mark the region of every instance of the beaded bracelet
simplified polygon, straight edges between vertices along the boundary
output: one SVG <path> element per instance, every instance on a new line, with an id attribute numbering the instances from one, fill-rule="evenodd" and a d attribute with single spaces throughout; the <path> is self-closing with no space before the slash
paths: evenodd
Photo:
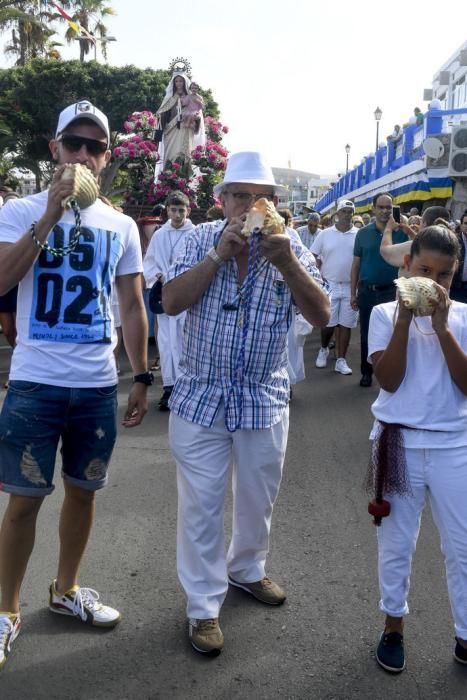
<path id="1" fill-rule="evenodd" d="M 55 257 L 65 257 L 75 250 L 77 246 L 81 232 L 81 223 L 80 208 L 75 200 L 70 200 L 69 205 L 74 212 L 75 220 L 75 230 L 70 240 L 69 244 L 63 247 L 53 247 L 38 240 L 35 231 L 35 222 L 32 223 L 30 228 L 31 236 L 37 247 L 44 251 L 49 253 Z"/>

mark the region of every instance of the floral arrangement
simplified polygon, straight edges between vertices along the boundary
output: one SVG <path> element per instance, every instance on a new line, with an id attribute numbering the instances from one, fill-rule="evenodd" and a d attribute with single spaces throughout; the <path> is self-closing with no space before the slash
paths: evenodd
<path id="1" fill-rule="evenodd" d="M 207 139 L 218 143 L 222 140 L 223 136 L 229 132 L 228 127 L 221 124 L 222 123 L 213 117 L 206 116 L 204 121 L 205 125 L 206 135 Z"/>
<path id="2" fill-rule="evenodd" d="M 129 204 L 145 205 L 153 184 L 154 169 L 158 156 L 157 147 L 152 139 L 152 135 L 156 124 L 156 117 L 149 111 L 135 112 L 124 122 L 124 129 L 127 134 L 113 150 L 113 155 L 120 163 L 120 167 L 127 171 L 127 183 L 126 199 Z"/>
<path id="3" fill-rule="evenodd" d="M 147 203 L 152 204 L 165 201 L 169 193 L 176 190 L 182 192 L 189 198 L 191 206 L 197 206 L 196 178 L 193 177 L 191 166 L 176 160 L 172 162 L 168 161 L 165 168 L 158 176 L 157 181 L 153 181 L 148 194 Z"/>
<path id="4" fill-rule="evenodd" d="M 200 208 L 207 208 L 214 204 L 213 189 L 216 184 L 221 181 L 223 173 L 227 165 L 228 151 L 221 144 L 208 138 L 204 147 L 199 146 L 193 150 L 191 155 L 193 164 L 198 167 L 201 174 L 197 177 L 198 185 L 198 204 Z"/>

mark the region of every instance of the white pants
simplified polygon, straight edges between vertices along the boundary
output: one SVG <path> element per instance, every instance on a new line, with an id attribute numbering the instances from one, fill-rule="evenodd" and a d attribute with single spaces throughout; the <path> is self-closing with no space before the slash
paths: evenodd
<path id="1" fill-rule="evenodd" d="M 288 368 L 289 379 L 291 384 L 294 385 L 305 379 L 304 352 L 303 345 L 298 343 L 295 327 L 296 314 L 293 314 L 292 322 L 288 331 L 287 338 Z"/>
<path id="2" fill-rule="evenodd" d="M 169 316 L 166 314 L 160 314 L 157 316 L 158 324 L 158 333 L 157 338 L 160 360 L 162 380 L 163 386 L 173 386 L 180 373 L 179 367 L 182 348 L 184 326 L 186 313 L 184 312 L 176 316 Z"/>
<path id="3" fill-rule="evenodd" d="M 350 303 L 351 297 L 351 287 L 350 283 L 329 282 L 331 293 L 331 314 L 327 327 L 333 327 L 340 325 L 349 328 L 353 328 L 357 326 L 358 322 L 358 311 L 353 310 Z"/>
<path id="4" fill-rule="evenodd" d="M 407 469 L 413 495 L 406 497 L 387 497 L 391 504 L 391 513 L 377 529 L 378 538 L 379 578 L 381 599 L 379 608 L 387 614 L 396 617 L 402 617 L 409 612 L 407 601 L 410 584 L 411 563 L 418 536 L 422 511 L 428 496 L 434 520 L 440 534 L 442 550 L 444 554 L 449 597 L 457 636 L 467 640 L 467 448 L 460 447 L 445 449 L 406 449 Z"/>
<path id="5" fill-rule="evenodd" d="M 172 412 L 169 424 L 169 440 L 177 465 L 178 505 L 177 560 L 178 575 L 187 596 L 187 617 L 200 619 L 217 618 L 228 588 L 227 573 L 240 582 L 258 581 L 265 576 L 265 563 L 268 550 L 273 506 L 279 491 L 288 435 L 288 408 L 279 423 L 268 429 L 260 430 L 240 430 L 230 434 L 224 426 L 224 411 L 221 405 L 213 427 L 207 428 L 184 420 Z M 224 530 L 224 500 L 230 465 L 233 458 L 233 510 L 232 539 L 226 556 Z"/>

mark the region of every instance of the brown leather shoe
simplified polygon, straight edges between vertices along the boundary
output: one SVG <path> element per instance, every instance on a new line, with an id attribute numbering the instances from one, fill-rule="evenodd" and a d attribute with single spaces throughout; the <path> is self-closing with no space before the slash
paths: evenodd
<path id="1" fill-rule="evenodd" d="M 282 588 L 276 583 L 265 576 L 261 581 L 245 583 L 236 581 L 231 577 L 229 575 L 229 583 L 234 586 L 240 588 L 254 596 L 258 601 L 271 605 L 281 605 L 286 599 L 286 595 Z"/>
<path id="2" fill-rule="evenodd" d="M 192 645 L 195 650 L 204 654 L 216 655 L 220 654 L 223 648 L 224 640 L 223 634 L 220 628 L 218 618 L 212 619 L 189 619 L 189 638 Z"/>

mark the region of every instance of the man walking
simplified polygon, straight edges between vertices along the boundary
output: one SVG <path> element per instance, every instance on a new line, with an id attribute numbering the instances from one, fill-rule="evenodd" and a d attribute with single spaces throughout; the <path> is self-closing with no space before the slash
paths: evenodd
<path id="1" fill-rule="evenodd" d="M 316 238 L 320 231 L 319 225 L 320 223 L 320 216 L 318 212 L 313 212 L 309 214 L 308 221 L 306 226 L 302 226 L 297 229 L 297 232 L 301 240 L 305 247 L 311 250 L 313 244 Z"/>
<path id="2" fill-rule="evenodd" d="M 355 237 L 359 229 L 353 225 L 352 218 L 355 210 L 353 202 L 349 200 L 342 200 L 338 205 L 334 226 L 323 230 L 319 233 L 311 248 L 311 252 L 317 257 L 317 265 L 325 281 L 329 284 L 331 292 L 331 317 L 327 327 L 321 329 L 321 345 L 315 365 L 319 368 L 326 368 L 329 352 L 329 343 L 336 328 L 335 337 L 337 358 L 335 365 L 335 371 L 344 375 L 352 374 L 352 370 L 347 363 L 346 356 L 352 330 L 358 323 L 358 312 L 351 307 L 351 295 L 350 274 L 351 270 Z"/>
<path id="3" fill-rule="evenodd" d="M 62 469 L 65 495 L 59 523 L 60 551 L 57 575 L 50 585 L 49 607 L 52 612 L 75 617 L 88 624 L 111 628 L 120 621 L 120 612 L 100 602 L 96 590 L 79 586 L 78 573 L 93 521 L 95 491 L 106 485 L 108 466 L 116 436 L 117 375 L 113 351 L 115 335 L 109 295 L 116 281 L 125 345 L 135 375 L 123 424 L 128 428 L 140 423 L 147 409 L 146 391 L 152 377 L 147 372 L 147 324 L 141 289 L 142 264 L 138 233 L 135 223 L 99 200 L 81 211 L 81 224 L 63 204 L 73 191 L 73 179 L 62 178 L 67 163 L 85 166 L 97 177 L 110 157 L 108 120 L 104 114 L 87 100 L 64 108 L 59 117 L 55 138 L 50 143 L 51 152 L 58 165 L 49 190 L 11 203 L 0 212 L 0 290 L 2 294 L 19 282 L 17 340 L 12 360 L 9 387 L 0 418 L 0 489 L 10 495 L 0 534 L 0 669 L 4 664 L 20 628 L 20 589 L 34 544 L 36 519 L 45 496 L 53 492 L 53 474 L 58 444 L 61 439 Z"/>
<path id="4" fill-rule="evenodd" d="M 381 193 L 374 196 L 373 203 L 375 221 L 360 229 L 356 234 L 351 272 L 351 302 L 352 308 L 360 311 L 361 372 L 360 387 L 371 387 L 373 370 L 371 365 L 368 361 L 368 332 L 370 315 L 374 306 L 394 300 L 396 291 L 394 280 L 397 276 L 397 268 L 390 265 L 383 259 L 380 253 L 381 240 L 386 226 L 392 215 L 392 196 L 387 193 Z M 407 236 L 398 230 L 392 233 L 393 244 L 407 241 Z"/>
<path id="5" fill-rule="evenodd" d="M 169 272 L 163 291 L 163 306 L 170 315 L 187 310 L 181 371 L 170 400 L 169 439 L 176 460 L 179 502 L 177 562 L 179 577 L 186 594 L 190 641 L 198 652 L 217 654 L 224 645 L 218 617 L 229 583 L 269 605 L 280 605 L 287 597 L 281 587 L 266 576 L 265 567 L 273 506 L 279 490 L 287 441 L 289 385 L 287 370 L 287 333 L 294 301 L 311 325 L 324 326 L 329 320 L 329 300 L 309 250 L 287 233 L 260 236 L 260 259 L 254 278 L 249 260 L 250 239 L 241 234 L 247 212 L 259 197 L 276 201 L 277 187 L 271 169 L 258 152 L 244 152 L 231 155 L 223 182 L 218 187 L 227 222 L 200 225 L 187 241 L 184 259 L 180 258 Z M 231 460 L 233 464 L 234 507 L 231 543 L 226 557 L 224 539 L 224 497 Z"/>

